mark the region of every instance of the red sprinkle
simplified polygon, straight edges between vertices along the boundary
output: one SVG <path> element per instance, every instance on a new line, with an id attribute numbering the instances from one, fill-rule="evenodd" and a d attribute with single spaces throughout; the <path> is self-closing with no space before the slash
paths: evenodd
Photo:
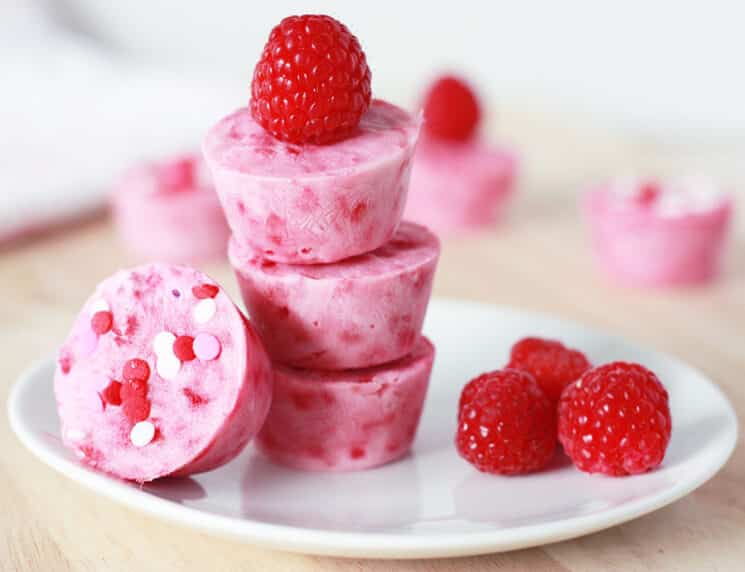
<path id="1" fill-rule="evenodd" d="M 113 314 L 109 311 L 98 311 L 91 317 L 91 329 L 98 335 L 104 335 L 112 329 L 113 321 Z"/>
<path id="2" fill-rule="evenodd" d="M 137 381 L 146 382 L 150 376 L 150 369 L 148 363 L 141 359 L 135 358 L 127 361 L 124 365 L 122 373 L 122 376 L 125 381 Z"/>
<path id="3" fill-rule="evenodd" d="M 143 398 L 147 396 L 148 388 L 147 382 L 138 380 L 131 380 L 124 383 L 120 389 L 120 393 L 122 401 L 125 402 L 131 399 Z"/>
<path id="4" fill-rule="evenodd" d="M 173 351 L 175 355 L 180 361 L 185 362 L 194 360 L 196 356 L 193 350 L 194 337 L 183 335 L 176 338 L 173 345 Z"/>
<path id="5" fill-rule="evenodd" d="M 219 292 L 219 288 L 215 285 L 205 283 L 193 287 L 192 290 L 193 295 L 198 299 L 214 298 Z"/>
<path id="6" fill-rule="evenodd" d="M 150 414 L 150 401 L 144 397 L 135 397 L 123 401 L 123 412 L 129 421 L 134 424 L 138 422 L 146 420 Z"/>
<path id="7" fill-rule="evenodd" d="M 121 405 L 122 401 L 121 392 L 122 388 L 122 384 L 116 380 L 112 380 L 102 393 L 102 397 L 107 404 L 114 405 L 116 406 Z"/>

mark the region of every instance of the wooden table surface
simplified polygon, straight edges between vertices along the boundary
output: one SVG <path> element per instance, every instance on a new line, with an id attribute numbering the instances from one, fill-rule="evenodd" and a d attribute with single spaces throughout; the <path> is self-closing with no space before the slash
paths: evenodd
<path id="1" fill-rule="evenodd" d="M 745 453 L 739 445 L 729 463 L 716 477 L 686 498 L 640 519 L 584 538 L 517 552 L 459 559 L 423 561 L 385 561 L 333 559 L 269 551 L 213 537 L 156 520 L 90 493 L 42 464 L 23 448 L 9 430 L 5 405 L 12 382 L 29 363 L 54 351 L 93 285 L 117 268 L 128 263 L 107 220 L 102 220 L 0 252 L 0 536 L 0 570 L 157 570 L 376 570 L 470 571 L 513 570 L 625 570 L 735 571 L 745 567 Z M 737 409 L 741 421 L 745 415 L 745 233 L 738 219 L 723 279 L 709 288 L 666 292 L 631 291 L 614 288 L 595 274 L 576 207 L 577 190 L 609 174 L 636 168 L 663 174 L 706 170 L 745 190 L 736 144 L 664 144 L 593 126 L 587 118 L 505 107 L 494 135 L 513 142 L 522 152 L 526 167 L 510 220 L 494 232 L 445 241 L 434 293 L 512 305 L 572 318 L 684 358 L 718 382 Z M 236 291 L 229 268 L 218 263 L 205 269 Z"/>

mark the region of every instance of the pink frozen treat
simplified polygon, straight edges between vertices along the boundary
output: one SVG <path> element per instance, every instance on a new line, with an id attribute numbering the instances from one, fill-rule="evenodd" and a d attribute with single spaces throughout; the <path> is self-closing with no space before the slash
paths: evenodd
<path id="1" fill-rule="evenodd" d="M 54 383 L 64 445 L 73 450 L 83 462 L 96 469 L 124 479 L 145 482 L 161 477 L 185 475 L 211 470 L 231 460 L 259 430 L 267 414 L 271 398 L 272 376 L 270 363 L 256 332 L 226 294 L 208 277 L 192 268 L 154 264 L 120 271 L 103 281 L 85 304 L 59 354 Z"/>
<path id="2" fill-rule="evenodd" d="M 266 422 L 257 439 L 258 448 L 274 461 L 304 470 L 336 471 L 362 470 L 387 463 L 403 456 L 410 448 L 415 436 L 424 402 L 434 358 L 434 346 L 422 336 L 410 355 L 398 361 L 374 368 L 334 372 L 275 367 L 275 396 Z"/>
<path id="3" fill-rule="evenodd" d="M 254 121 L 248 109 L 240 109 L 222 120 L 208 132 L 203 149 L 235 240 L 240 246 L 253 249 L 270 261 L 296 264 L 329 263 L 374 250 L 392 237 L 400 221 L 406 198 L 412 158 L 420 126 L 415 118 L 398 107 L 376 99 L 365 114 L 352 136 L 331 145 L 289 144 L 275 139 Z"/>
<path id="4" fill-rule="evenodd" d="M 624 284 L 642 286 L 664 286 L 702 283 L 713 279 L 717 274 L 733 207 L 732 197 L 719 191 L 707 180 L 690 179 L 661 184 L 636 180 L 620 180 L 590 192 L 584 197 L 583 208 L 590 227 L 593 247 L 599 264 L 607 274 Z"/>
<path id="5" fill-rule="evenodd" d="M 438 140 L 426 138 L 419 143 L 415 156 L 405 214 L 405 218 L 427 225 L 439 234 L 451 234 L 494 226 L 502 216 L 512 194 L 517 166 L 516 157 L 506 150 L 490 147 L 476 140 L 460 141 Z"/>
<path id="6" fill-rule="evenodd" d="M 141 260 L 164 261 L 175 263 L 197 262 L 225 257 L 229 230 L 221 205 L 212 185 L 205 165 L 202 160 L 191 156 L 183 156 L 167 161 L 143 164 L 128 171 L 115 187 L 111 201 L 114 219 L 123 242 L 130 251 Z"/>
<path id="7" fill-rule="evenodd" d="M 373 252 L 329 265 L 282 265 L 260 259 L 231 240 L 229 257 L 236 273 L 244 302 L 273 360 L 290 366 L 334 370 L 373 366 L 401 358 L 412 350 L 420 334 L 429 299 L 440 248 L 438 239 L 424 227 L 404 221 L 391 240 Z"/>

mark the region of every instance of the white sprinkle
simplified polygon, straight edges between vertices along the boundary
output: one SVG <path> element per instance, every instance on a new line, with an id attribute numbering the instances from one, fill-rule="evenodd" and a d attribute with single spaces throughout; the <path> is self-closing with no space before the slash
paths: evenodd
<path id="1" fill-rule="evenodd" d="M 153 349 L 156 355 L 159 356 L 172 355 L 173 351 L 173 344 L 176 339 L 175 335 L 167 331 L 162 331 L 155 336 L 153 340 Z"/>
<path id="2" fill-rule="evenodd" d="M 90 307 L 90 311 L 91 315 L 95 314 L 96 312 L 103 311 L 109 311 L 110 307 L 104 298 L 99 298 L 94 300 Z"/>
<path id="3" fill-rule="evenodd" d="M 172 352 L 159 355 L 156 361 L 156 371 L 160 377 L 167 380 L 171 380 L 175 378 L 179 372 L 181 365 L 180 361 Z"/>
<path id="4" fill-rule="evenodd" d="M 193 316 L 196 323 L 203 324 L 209 321 L 214 315 L 216 311 L 216 304 L 214 298 L 206 298 L 197 303 L 193 311 Z"/>
<path id="5" fill-rule="evenodd" d="M 135 424 L 131 430 L 130 437 L 131 442 L 137 447 L 144 447 L 152 441 L 155 435 L 155 427 L 150 421 L 142 421 Z"/>
<path id="6" fill-rule="evenodd" d="M 82 440 L 87 436 L 82 430 L 74 428 L 66 430 L 66 436 L 69 441 L 77 442 Z"/>

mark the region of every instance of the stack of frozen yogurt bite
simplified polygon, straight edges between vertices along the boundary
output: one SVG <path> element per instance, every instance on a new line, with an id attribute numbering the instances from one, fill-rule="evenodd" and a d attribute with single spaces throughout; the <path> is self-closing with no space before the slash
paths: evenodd
<path id="1" fill-rule="evenodd" d="M 232 233 L 228 252 L 247 310 L 275 366 L 274 393 L 269 415 L 257 439 L 258 448 L 275 462 L 306 470 L 360 470 L 390 462 L 406 454 L 415 438 L 434 358 L 434 346 L 421 333 L 440 249 L 437 237 L 423 226 L 401 220 L 406 201 L 412 161 L 420 127 L 418 118 L 390 103 L 370 98 L 370 71 L 358 41 L 343 24 L 327 16 L 296 16 L 284 19 L 272 32 L 254 74 L 251 103 L 222 119 L 207 134 L 202 148 Z"/>

